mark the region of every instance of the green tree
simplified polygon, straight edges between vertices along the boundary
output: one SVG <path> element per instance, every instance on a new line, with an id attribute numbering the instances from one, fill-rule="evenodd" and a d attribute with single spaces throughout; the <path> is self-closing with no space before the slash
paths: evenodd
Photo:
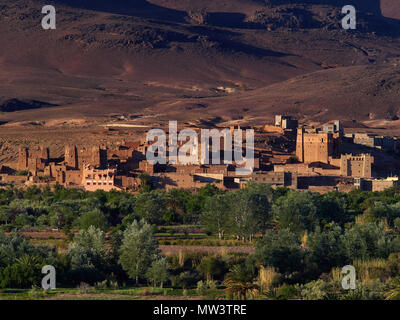
<path id="1" fill-rule="evenodd" d="M 44 264 L 42 259 L 34 256 L 25 256 L 16 260 L 14 264 L 9 265 L 1 271 L 0 276 L 0 288 L 28 288 L 34 285 L 39 285 L 41 277 L 41 268 Z"/>
<path id="2" fill-rule="evenodd" d="M 343 236 L 341 227 L 337 225 L 333 225 L 332 227 L 323 231 L 318 227 L 315 232 L 309 235 L 307 243 L 311 252 L 312 261 L 317 264 L 320 271 L 329 272 L 333 266 L 341 266 L 345 265 L 347 259 L 344 247 L 342 241 Z"/>
<path id="3" fill-rule="evenodd" d="M 0 222 L 6 225 L 7 225 L 10 223 L 12 223 L 12 220 L 15 219 L 15 215 L 12 211 L 8 206 L 4 206 L 0 207 Z"/>
<path id="4" fill-rule="evenodd" d="M 317 213 L 316 199 L 317 195 L 307 192 L 290 191 L 287 195 L 278 199 L 273 207 L 274 214 L 279 223 L 279 227 L 283 229 L 287 228 L 296 233 L 301 234 L 305 231 L 313 231 L 317 223 L 316 215 Z"/>
<path id="5" fill-rule="evenodd" d="M 208 257 L 203 258 L 201 262 L 197 268 L 199 271 L 206 279 L 208 281 L 212 280 L 216 278 L 222 278 L 226 271 L 226 266 L 224 262 L 224 261 L 212 256 L 208 256 Z"/>
<path id="6" fill-rule="evenodd" d="M 228 201 L 230 204 L 230 218 L 231 230 L 237 237 L 244 240 L 248 238 L 251 241 L 256 233 L 263 232 L 266 230 L 267 223 L 272 219 L 270 199 L 272 198 L 272 190 L 267 184 L 258 184 L 250 183 L 248 187 L 237 192 L 228 194 Z"/>
<path id="7" fill-rule="evenodd" d="M 153 191 L 148 193 L 142 193 L 138 195 L 136 200 L 135 207 L 135 212 L 140 218 L 145 220 L 152 224 L 162 224 L 162 218 L 166 212 L 167 207 L 167 203 L 166 198 L 164 192 L 157 191 Z"/>
<path id="8" fill-rule="evenodd" d="M 133 194 L 122 192 L 118 192 L 114 190 L 109 191 L 111 192 L 106 193 L 107 200 L 102 211 L 106 214 L 109 224 L 116 225 L 120 223 L 124 217 L 130 214 L 134 211 L 135 200 L 135 196 Z"/>
<path id="9" fill-rule="evenodd" d="M 300 246 L 301 242 L 297 235 L 288 229 L 281 229 L 276 232 L 272 230 L 268 230 L 265 234 L 263 238 L 256 243 L 256 248 L 255 256 L 260 263 L 265 266 L 272 266 L 278 269 L 281 274 L 289 275 L 295 272 L 303 269 L 303 262 L 304 252 Z"/>
<path id="10" fill-rule="evenodd" d="M 105 235 L 103 231 L 91 225 L 87 230 L 80 230 L 78 234 L 75 237 L 69 248 L 69 254 L 71 258 L 71 262 L 72 268 L 79 269 L 77 268 L 102 269 L 106 265 L 107 259 L 107 250 L 105 244 Z"/>
<path id="11" fill-rule="evenodd" d="M 168 219 L 172 222 L 182 222 L 186 223 L 190 221 L 191 217 L 188 213 L 188 202 L 192 196 L 190 192 L 184 189 L 174 189 L 169 190 L 167 194 L 167 199 L 169 212 L 167 213 Z"/>
<path id="12" fill-rule="evenodd" d="M 197 222 L 198 219 L 203 211 L 206 200 L 207 199 L 221 193 L 221 191 L 216 186 L 211 184 L 207 184 L 206 186 L 199 189 L 196 193 L 189 196 L 186 202 L 186 211 L 188 215 L 188 219 L 184 219 L 187 223 L 189 219 L 193 222 Z"/>
<path id="13" fill-rule="evenodd" d="M 400 218 L 400 203 L 388 204 L 384 202 L 380 201 L 376 201 L 373 206 L 367 209 L 365 216 L 368 222 L 377 223 L 386 221 L 390 227 L 395 227 L 394 221 L 398 218 Z"/>
<path id="14" fill-rule="evenodd" d="M 342 226 L 347 222 L 349 222 L 350 215 L 346 213 L 347 204 L 346 203 L 346 199 L 344 195 L 336 191 L 322 195 L 317 202 L 318 219 L 320 220 L 321 226 L 323 226 L 331 222 L 335 222 Z"/>
<path id="15" fill-rule="evenodd" d="M 252 275 L 248 273 L 245 267 L 241 265 L 234 265 L 226 276 L 224 282 L 225 287 L 226 285 L 226 291 L 241 300 L 246 300 L 248 294 L 255 296 L 258 292 L 259 287 L 254 283 L 254 279 Z"/>
<path id="16" fill-rule="evenodd" d="M 51 227 L 58 228 L 62 228 L 66 226 L 67 225 L 71 226 L 73 222 L 77 215 L 74 211 L 72 206 L 68 203 L 59 202 L 54 204 L 49 208 L 49 222 Z"/>
<path id="17" fill-rule="evenodd" d="M 168 278 L 168 272 L 167 263 L 165 258 L 160 258 L 158 259 L 153 261 L 151 265 L 151 266 L 146 273 L 146 277 L 148 281 L 152 282 L 154 287 L 155 287 L 158 283 L 162 289 L 164 283 Z"/>
<path id="18" fill-rule="evenodd" d="M 157 260 L 159 252 L 157 241 L 153 238 L 153 228 L 147 223 L 143 221 L 137 222 L 136 220 L 125 230 L 120 251 L 120 255 L 119 262 L 127 273 L 131 279 L 135 279 L 137 284 L 139 281 L 139 277 L 146 274 L 146 273 L 154 261 Z"/>
<path id="19" fill-rule="evenodd" d="M 385 230 L 383 223 L 377 225 L 372 223 L 364 225 L 356 225 L 345 231 L 342 242 L 347 257 L 349 261 L 353 261 L 355 259 L 385 258 L 387 258 L 391 252 L 400 252 L 400 239 L 389 234 Z"/>
<path id="20" fill-rule="evenodd" d="M 146 173 L 143 173 L 138 176 L 138 177 L 140 181 L 139 190 L 141 192 L 147 193 L 151 191 L 152 189 L 152 183 L 151 181 L 152 179 L 150 175 Z"/>
<path id="21" fill-rule="evenodd" d="M 34 216 L 26 214 L 19 214 L 16 218 L 14 224 L 18 227 L 22 228 L 23 227 L 30 227 L 34 225 L 36 220 Z"/>
<path id="22" fill-rule="evenodd" d="M 0 268 L 3 268 L 14 263 L 19 258 L 25 255 L 43 255 L 43 253 L 39 252 L 39 248 L 35 248 L 28 239 L 20 235 L 21 234 L 14 233 L 7 235 L 0 231 Z M 47 247 L 47 248 L 49 252 L 49 248 Z"/>
<path id="23" fill-rule="evenodd" d="M 201 222 L 204 227 L 209 231 L 218 234 L 219 239 L 223 239 L 227 230 L 229 229 L 230 225 L 230 220 L 229 222 L 230 214 L 230 203 L 228 197 L 225 195 L 216 195 L 211 197 L 206 200 L 201 218 Z"/>
<path id="24" fill-rule="evenodd" d="M 107 230 L 108 223 L 106 218 L 103 212 L 102 212 L 98 209 L 93 209 L 95 210 L 88 211 L 84 213 L 79 217 L 78 221 L 80 229 L 87 230 L 91 226 L 93 226 L 103 231 Z"/>

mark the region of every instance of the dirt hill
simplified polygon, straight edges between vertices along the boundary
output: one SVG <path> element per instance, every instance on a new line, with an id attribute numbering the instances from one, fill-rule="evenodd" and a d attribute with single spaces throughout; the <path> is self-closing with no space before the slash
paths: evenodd
<path id="1" fill-rule="evenodd" d="M 400 19 L 400 1 L 398 0 L 381 0 L 381 3 L 382 13 L 385 17 L 397 19 Z"/>
<path id="2" fill-rule="evenodd" d="M 41 101 L 41 108 L 17 111 L 0 114 L 0 123 L 35 121 L 42 123 L 61 118 L 106 118 L 113 114 L 149 115 L 165 119 L 197 120 L 201 118 L 246 119 L 268 117 L 277 112 L 289 112 L 304 118 L 316 119 L 337 118 L 361 120 L 395 117 L 399 112 L 398 60 L 400 56 L 400 22 L 394 19 L 399 17 L 398 0 L 352 0 L 357 9 L 358 29 L 346 31 L 341 28 L 341 7 L 348 1 L 336 0 L 220 0 L 155 0 L 115 1 L 85 0 L 53 1 L 57 11 L 57 30 L 43 30 L 40 23 L 43 1 L 0 0 L 0 101 Z"/>

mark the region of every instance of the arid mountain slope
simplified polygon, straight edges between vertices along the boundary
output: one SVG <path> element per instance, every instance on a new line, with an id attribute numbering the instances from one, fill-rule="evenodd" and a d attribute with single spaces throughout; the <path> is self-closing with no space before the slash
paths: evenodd
<path id="1" fill-rule="evenodd" d="M 159 115 L 166 118 L 179 116 L 188 119 L 219 116 L 227 118 L 267 116 L 278 111 L 286 111 L 305 116 L 365 119 L 369 117 L 388 117 L 397 113 L 398 90 L 387 90 L 379 83 L 391 83 L 394 89 L 398 88 L 395 64 L 400 55 L 400 22 L 381 16 L 380 1 L 353 0 L 358 9 L 359 26 L 357 30 L 344 31 L 340 26 L 341 16 L 340 7 L 346 1 L 304 0 L 289 1 L 267 0 L 152 0 L 118 1 L 62 0 L 52 2 L 57 7 L 57 30 L 45 30 L 41 28 L 41 6 L 49 3 L 39 0 L 0 0 L 0 104 L 6 101 L 41 101 L 41 108 L 11 112 L 0 114 L 0 123 L 18 121 L 46 121 L 59 118 L 96 117 L 105 118 L 114 113 Z M 346 101 L 357 103 L 360 112 L 349 115 L 348 108 L 337 96 L 344 89 L 349 96 Z M 382 1 L 383 14 L 394 7 L 398 0 Z M 352 78 L 352 86 L 343 86 L 344 76 Z M 386 108 L 373 110 L 383 104 Z M 237 108 L 246 110 L 244 115 Z"/>
<path id="2" fill-rule="evenodd" d="M 400 0 L 381 0 L 381 2 L 382 14 L 386 17 L 392 18 L 395 19 L 400 19 Z"/>
<path id="3" fill-rule="evenodd" d="M 334 68 L 296 77 L 289 80 L 241 94 L 235 100 L 230 103 L 230 109 L 233 114 L 246 118 L 247 114 L 245 107 L 257 106 L 251 110 L 251 114 L 257 114 L 263 117 L 281 113 L 290 113 L 303 120 L 316 120 L 325 121 L 336 118 L 354 120 L 365 120 L 377 119 L 396 120 L 400 118 L 398 99 L 400 95 L 400 62 L 384 66 L 358 66 Z M 208 102 L 217 110 L 225 110 L 229 107 L 221 98 Z"/>

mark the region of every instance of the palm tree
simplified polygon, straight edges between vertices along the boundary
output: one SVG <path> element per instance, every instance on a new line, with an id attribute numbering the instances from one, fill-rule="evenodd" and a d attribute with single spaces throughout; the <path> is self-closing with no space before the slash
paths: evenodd
<path id="1" fill-rule="evenodd" d="M 151 183 L 151 177 L 150 175 L 146 173 L 143 173 L 138 176 L 138 177 L 140 181 L 139 190 L 143 192 L 150 192 L 152 188 Z"/>
<path id="2" fill-rule="evenodd" d="M 16 262 L 19 264 L 29 266 L 35 266 L 40 267 L 43 262 L 43 259 L 37 256 L 33 256 L 25 254 L 21 257 L 16 259 Z"/>
<path id="3" fill-rule="evenodd" d="M 253 297 L 257 295 L 259 289 L 258 285 L 254 284 L 254 277 L 248 272 L 245 269 L 242 265 L 236 265 L 231 268 L 229 273 L 225 276 L 224 284 L 227 288 L 226 287 L 226 291 L 232 294 L 241 300 L 246 300 L 248 292 L 253 296 Z"/>

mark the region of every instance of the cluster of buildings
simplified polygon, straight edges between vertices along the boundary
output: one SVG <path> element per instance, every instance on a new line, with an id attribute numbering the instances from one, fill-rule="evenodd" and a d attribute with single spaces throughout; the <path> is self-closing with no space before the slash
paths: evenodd
<path id="1" fill-rule="evenodd" d="M 378 172 L 375 167 L 376 159 L 382 158 L 382 152 L 396 154 L 398 150 L 398 141 L 394 138 L 365 134 L 344 134 L 340 121 L 334 121 L 326 124 L 319 128 L 311 128 L 300 126 L 297 120 L 289 116 L 277 115 L 273 124 L 255 128 L 254 163 L 251 175 L 237 175 L 238 164 L 234 162 L 228 163 L 223 162 L 224 152 L 222 143 L 220 152 L 222 160 L 220 164 L 183 164 L 178 162 L 173 164 L 152 164 L 146 160 L 146 153 L 151 144 L 146 141 L 122 142 L 116 147 L 110 148 L 103 146 L 80 148 L 73 146 L 65 146 L 64 154 L 58 158 L 51 158 L 49 148 L 41 146 L 33 148 L 20 148 L 17 161 L 14 166 L 0 167 L 0 184 L 51 185 L 57 183 L 67 187 L 82 188 L 88 191 L 102 190 L 107 191 L 115 190 L 138 191 L 143 182 L 144 174 L 154 187 L 168 190 L 174 188 L 197 189 L 211 183 L 222 189 L 241 189 L 250 181 L 269 184 L 274 187 L 284 186 L 295 189 L 304 189 L 322 192 L 337 190 L 346 192 L 355 188 L 366 190 L 378 191 L 398 184 L 398 177 L 390 177 L 389 172 Z"/>
<path id="2" fill-rule="evenodd" d="M 307 188 L 322 192 L 333 190 L 348 191 L 356 187 L 365 190 L 378 191 L 397 184 L 397 177 L 386 177 L 399 169 L 395 167 L 388 167 L 380 172 L 376 170 L 374 154 L 378 154 L 380 158 L 394 156 L 398 151 L 399 141 L 395 138 L 362 133 L 344 134 L 340 121 L 336 120 L 324 125 L 320 128 L 307 128 L 303 126 L 296 128 L 296 153 L 297 163 L 274 166 L 274 171 L 290 172 L 295 173 L 302 178 Z M 276 116 L 279 121 L 282 116 Z"/>

